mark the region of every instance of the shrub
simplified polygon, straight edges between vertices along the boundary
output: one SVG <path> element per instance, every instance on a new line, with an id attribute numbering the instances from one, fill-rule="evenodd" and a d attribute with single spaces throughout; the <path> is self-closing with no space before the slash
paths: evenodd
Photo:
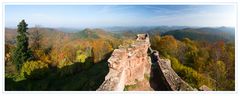
<path id="1" fill-rule="evenodd" d="M 38 60 L 40 60 L 45 63 L 49 64 L 53 63 L 52 62 L 49 55 L 44 52 L 44 50 L 43 50 L 37 49 L 39 50 L 35 50 L 33 51 L 35 59 Z"/>
<path id="2" fill-rule="evenodd" d="M 88 57 L 86 56 L 88 55 L 84 54 L 85 53 L 80 50 L 79 49 L 76 53 L 76 61 L 79 62 L 84 63 L 86 58 Z"/>
<path id="3" fill-rule="evenodd" d="M 71 61 L 66 57 L 64 59 L 63 57 L 63 61 L 62 59 L 57 66 L 57 67 L 61 69 L 61 68 L 72 65 L 74 63 Z"/>
<path id="4" fill-rule="evenodd" d="M 21 76 L 23 76 L 28 79 L 40 79 L 45 76 L 46 76 L 48 69 L 48 64 L 44 63 L 41 61 L 26 61 L 28 62 L 24 63 L 21 69 L 20 77 Z"/>

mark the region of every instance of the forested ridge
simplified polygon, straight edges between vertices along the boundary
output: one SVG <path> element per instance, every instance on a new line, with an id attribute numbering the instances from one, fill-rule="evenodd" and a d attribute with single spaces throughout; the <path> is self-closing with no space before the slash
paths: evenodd
<path id="1" fill-rule="evenodd" d="M 43 28 L 39 26 L 33 27 L 28 29 L 27 23 L 24 20 L 19 23 L 18 29 L 5 28 L 5 90 L 96 90 L 102 83 L 109 70 L 108 69 L 107 60 L 114 49 L 118 48 L 119 45 L 127 45 L 132 43 L 136 37 L 135 34 L 140 33 L 149 33 L 150 35 L 151 47 L 159 52 L 161 57 L 170 59 L 173 68 L 179 76 L 193 87 L 198 88 L 203 85 L 205 85 L 214 90 L 235 90 L 235 55 L 234 32 L 227 30 L 221 31 L 225 28 L 190 28 L 174 29 L 166 28 L 164 32 L 157 28 L 154 30 L 152 29 L 145 32 L 141 29 L 133 29 L 136 31 L 126 30 L 119 32 L 110 32 L 100 28 L 94 29 L 87 28 L 77 32 L 65 32 L 52 28 Z"/>

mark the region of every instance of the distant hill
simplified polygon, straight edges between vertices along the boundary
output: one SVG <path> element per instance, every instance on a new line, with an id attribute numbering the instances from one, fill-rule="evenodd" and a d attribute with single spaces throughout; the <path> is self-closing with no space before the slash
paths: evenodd
<path id="1" fill-rule="evenodd" d="M 39 32 L 40 30 L 43 35 L 45 41 L 49 43 L 59 41 L 65 38 L 74 39 L 97 39 L 102 38 L 111 40 L 115 38 L 123 39 L 126 38 L 135 38 L 136 34 L 143 33 L 147 33 L 151 35 L 159 34 L 164 35 L 173 35 L 175 38 L 180 40 L 184 38 L 189 38 L 193 40 L 205 40 L 213 42 L 214 41 L 222 40 L 227 41 L 231 41 L 231 42 L 235 40 L 235 32 L 234 28 L 226 27 L 221 27 L 213 28 L 211 27 L 197 28 L 182 26 L 162 26 L 142 27 L 123 27 L 117 26 L 119 27 L 115 27 L 103 28 L 104 29 L 97 28 L 93 29 L 87 28 L 80 31 L 78 31 L 75 29 L 69 29 L 49 28 L 39 28 Z M 17 34 L 16 29 L 9 28 L 5 28 L 5 42 L 8 43 L 15 43 L 15 39 Z M 34 28 L 30 28 L 28 31 L 30 33 L 34 31 Z"/>
<path id="2" fill-rule="evenodd" d="M 68 40 L 75 39 L 110 39 L 117 38 L 121 38 L 125 35 L 115 33 L 104 31 L 106 30 L 100 29 L 93 29 L 87 28 L 77 32 L 65 32 L 58 30 L 60 29 L 52 28 L 38 28 L 39 32 L 43 35 L 44 39 L 43 40 L 49 43 L 56 42 L 60 41 L 64 39 L 70 39 Z M 5 28 L 5 41 L 6 43 L 10 43 L 12 44 L 16 43 L 15 41 L 17 34 L 17 30 L 12 28 Z M 31 34 L 33 31 L 34 33 L 34 28 L 29 28 L 28 32 Z"/>
<path id="3" fill-rule="evenodd" d="M 108 38 L 112 38 L 112 34 L 105 31 L 106 30 L 100 29 L 93 29 L 87 28 L 74 34 L 75 39 L 76 38 L 87 39 L 93 39 L 106 38 L 107 39 Z"/>
<path id="4" fill-rule="evenodd" d="M 159 33 L 164 33 L 171 30 L 175 30 L 179 29 L 190 28 L 186 26 L 140 26 L 134 27 L 128 26 L 130 27 L 119 26 L 116 26 L 112 27 L 108 27 L 103 29 L 110 32 L 119 33 L 123 32 L 138 33 L 146 33 L 146 32 L 150 34 Z"/>
<path id="5" fill-rule="evenodd" d="M 235 38 L 235 33 L 233 32 L 235 32 L 234 28 L 226 27 L 221 27 L 215 28 L 206 27 L 202 28 L 187 28 L 179 30 L 175 30 L 169 31 L 165 33 L 161 34 L 164 36 L 165 35 L 173 35 L 176 39 L 180 40 L 184 38 L 189 38 L 193 40 L 196 40 L 213 42 L 221 40 L 229 42 L 234 42 Z"/>
<path id="6" fill-rule="evenodd" d="M 56 28 L 56 30 L 58 30 L 62 32 L 71 33 L 75 33 L 81 31 L 79 30 L 83 30 L 79 28 L 80 29 L 74 28 L 67 28 L 59 27 L 61 28 Z"/>
<path id="7" fill-rule="evenodd" d="M 5 42 L 8 43 L 15 43 L 15 40 L 14 40 L 17 34 L 17 30 L 12 28 L 5 28 Z"/>
<path id="8" fill-rule="evenodd" d="M 56 29 L 50 28 L 40 28 L 38 29 L 40 33 L 41 35 L 42 33 L 43 38 L 43 42 L 47 42 L 44 44 L 48 44 L 50 45 L 51 43 L 59 41 L 65 38 L 70 37 L 72 33 L 68 33 L 62 32 Z M 15 41 L 17 34 L 17 30 L 15 29 L 9 28 L 5 28 L 5 41 L 6 43 L 10 43 L 12 44 L 16 43 Z M 33 32 L 34 32 L 35 29 L 34 28 L 30 28 L 28 29 L 29 35 Z M 30 35 L 29 37 L 31 37 Z"/>

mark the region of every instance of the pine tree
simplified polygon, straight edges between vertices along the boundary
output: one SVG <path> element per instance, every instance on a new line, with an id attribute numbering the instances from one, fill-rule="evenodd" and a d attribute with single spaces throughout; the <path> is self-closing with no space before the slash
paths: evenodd
<path id="1" fill-rule="evenodd" d="M 20 70 L 23 63 L 30 59 L 31 56 L 30 51 L 28 47 L 29 44 L 28 43 L 27 31 L 28 27 L 27 29 L 28 24 L 26 24 L 25 20 L 23 20 L 19 23 L 17 31 L 18 33 L 17 38 L 16 47 L 13 52 L 12 61 L 13 59 L 13 64 L 17 64 L 16 65 L 18 71 Z"/>

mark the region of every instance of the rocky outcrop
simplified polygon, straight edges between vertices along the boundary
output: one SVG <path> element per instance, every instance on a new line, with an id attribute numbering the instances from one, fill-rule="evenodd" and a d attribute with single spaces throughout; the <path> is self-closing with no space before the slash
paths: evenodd
<path id="1" fill-rule="evenodd" d="M 134 81 L 140 81 L 144 79 L 144 73 L 149 74 L 150 70 L 150 65 L 148 56 L 148 52 L 147 52 L 150 45 L 149 39 L 147 34 L 139 34 L 136 41 L 128 47 L 125 48 L 123 47 L 114 50 L 111 57 L 108 59 L 109 67 L 109 72 L 105 78 L 105 80 L 98 90 L 113 90 L 120 91 L 124 90 L 124 86 L 127 85 L 131 85 L 137 83 Z"/>

